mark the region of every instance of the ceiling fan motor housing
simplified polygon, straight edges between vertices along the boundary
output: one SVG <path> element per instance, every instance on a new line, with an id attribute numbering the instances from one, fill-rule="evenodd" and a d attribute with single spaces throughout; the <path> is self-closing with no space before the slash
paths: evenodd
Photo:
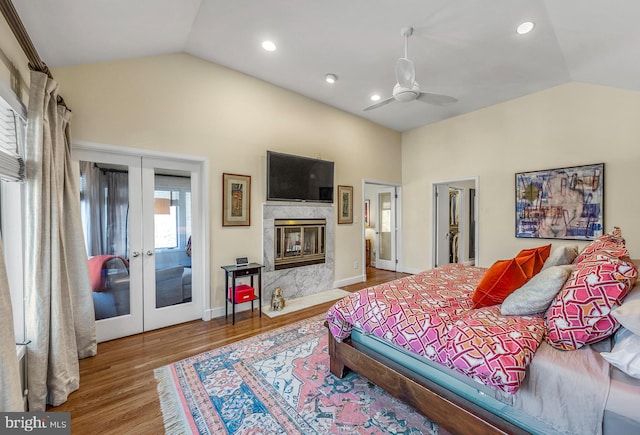
<path id="1" fill-rule="evenodd" d="M 410 88 L 403 87 L 398 84 L 395 85 L 393 89 L 393 95 L 394 99 L 400 102 L 405 102 L 415 100 L 419 96 L 420 92 L 420 88 L 417 82 L 414 81 L 412 87 Z"/>

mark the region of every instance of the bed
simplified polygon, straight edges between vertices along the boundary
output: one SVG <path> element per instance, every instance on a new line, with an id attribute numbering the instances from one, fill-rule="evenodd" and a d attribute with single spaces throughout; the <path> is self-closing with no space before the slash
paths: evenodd
<path id="1" fill-rule="evenodd" d="M 509 268 L 515 263 L 529 275 L 524 281 L 511 277 L 510 285 L 517 286 L 498 303 L 491 299 L 477 305 L 478 292 L 494 267 L 488 269 L 457 265 L 449 265 L 359 291 L 337 302 L 327 314 L 331 374 L 341 378 L 351 369 L 417 409 L 442 427 L 454 433 L 640 433 L 640 413 L 631 405 L 640 399 L 640 380 L 608 362 L 618 353 L 617 336 L 630 331 L 620 325 L 615 314 L 634 299 L 640 304 L 640 287 L 634 287 L 638 271 L 630 260 L 619 231 L 594 241 L 576 258 L 577 252 L 569 259 L 567 247 L 558 247 L 543 260 L 537 247 L 535 261 L 510 259 Z M 510 299 L 525 288 L 549 283 L 541 277 L 550 275 L 558 267 L 565 267 L 565 277 L 547 297 L 549 301 L 541 312 L 522 315 L 502 314 L 502 306 L 514 306 Z M 588 335 L 575 325 L 576 319 L 587 311 L 579 293 L 585 279 L 591 292 L 596 286 L 604 299 L 596 308 L 600 317 L 579 320 L 588 322 Z M 597 273 L 605 284 L 593 280 Z M 535 263 L 535 274 L 526 268 Z M 582 314 L 573 316 L 576 306 Z M 588 300 L 598 299 L 590 292 Z M 520 252 L 527 258 L 531 252 Z"/>

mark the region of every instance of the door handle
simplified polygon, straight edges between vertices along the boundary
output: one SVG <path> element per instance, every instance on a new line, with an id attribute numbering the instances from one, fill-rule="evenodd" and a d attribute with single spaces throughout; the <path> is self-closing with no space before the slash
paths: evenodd
<path id="1" fill-rule="evenodd" d="M 148 256 L 152 256 L 153 255 L 153 251 L 149 250 L 146 252 L 147 257 Z"/>
<path id="2" fill-rule="evenodd" d="M 132 257 L 138 257 L 140 254 L 141 253 L 137 251 L 133 251 L 132 253 Z"/>

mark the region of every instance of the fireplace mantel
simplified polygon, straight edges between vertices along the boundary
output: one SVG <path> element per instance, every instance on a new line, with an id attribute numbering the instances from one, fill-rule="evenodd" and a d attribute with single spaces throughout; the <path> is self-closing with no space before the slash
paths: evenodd
<path id="1" fill-rule="evenodd" d="M 264 296 L 266 301 L 269 301 L 274 288 L 278 287 L 282 288 L 286 299 L 304 296 L 334 288 L 334 264 L 335 210 L 332 204 L 318 204 L 264 203 L 263 208 L 263 263 L 265 267 L 263 276 L 264 280 Z M 275 252 L 274 245 L 276 237 L 275 232 L 275 220 L 325 220 L 324 263 L 304 265 L 300 267 L 280 269 L 276 270 Z"/>

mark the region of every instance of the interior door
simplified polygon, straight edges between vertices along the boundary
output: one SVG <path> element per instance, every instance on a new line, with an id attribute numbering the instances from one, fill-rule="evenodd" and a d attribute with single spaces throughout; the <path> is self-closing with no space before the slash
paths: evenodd
<path id="1" fill-rule="evenodd" d="M 74 155 L 79 160 L 80 170 L 80 200 L 83 228 L 89 261 L 90 274 L 96 321 L 96 330 L 98 342 L 143 332 L 142 258 L 139 252 L 130 248 L 142 245 L 142 234 L 140 230 L 139 218 L 142 210 L 142 193 L 140 188 L 141 166 L 139 157 L 118 155 L 96 152 L 79 152 Z"/>
<path id="2" fill-rule="evenodd" d="M 198 231 L 201 227 L 199 197 L 200 174 L 198 164 L 137 156 L 78 150 L 73 155 L 80 162 L 81 208 L 94 300 L 97 338 L 99 342 L 200 318 L 203 306 L 200 273 L 197 261 L 192 263 L 192 256 L 200 252 Z"/>
<path id="3" fill-rule="evenodd" d="M 474 177 L 464 179 L 452 180 L 433 184 L 433 209 L 432 220 L 433 224 L 432 251 L 432 266 L 435 267 L 453 262 L 473 265 L 477 264 L 478 231 L 477 212 L 477 199 L 476 194 L 478 187 L 478 181 Z"/>
<path id="4" fill-rule="evenodd" d="M 386 188 L 378 190 L 378 215 L 377 223 L 378 227 L 377 234 L 376 267 L 377 268 L 395 271 L 397 266 L 396 257 L 396 203 L 395 188 Z"/>
<path id="5" fill-rule="evenodd" d="M 449 184 L 437 184 L 434 189 L 436 197 L 435 201 L 436 209 L 435 213 L 436 217 L 435 241 L 436 257 L 435 267 L 446 264 L 450 263 L 450 255 L 449 246 L 450 242 L 449 237 L 449 218 L 450 214 L 449 199 Z"/>

